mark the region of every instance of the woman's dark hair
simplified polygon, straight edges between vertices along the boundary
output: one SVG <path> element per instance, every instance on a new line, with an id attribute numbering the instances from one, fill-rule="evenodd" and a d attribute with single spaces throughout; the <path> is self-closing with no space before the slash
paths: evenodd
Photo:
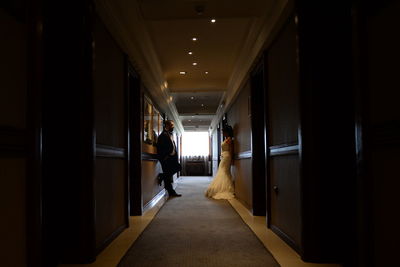
<path id="1" fill-rule="evenodd" d="M 229 125 L 224 125 L 223 130 L 223 132 L 228 133 L 226 134 L 230 137 L 233 137 L 233 128 Z"/>

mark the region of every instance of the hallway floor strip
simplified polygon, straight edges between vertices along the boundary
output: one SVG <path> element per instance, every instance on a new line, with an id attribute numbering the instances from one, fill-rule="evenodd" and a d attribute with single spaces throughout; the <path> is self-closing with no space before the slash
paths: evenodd
<path id="1" fill-rule="evenodd" d="M 184 177 L 178 186 L 178 190 L 184 197 L 169 199 L 155 217 L 142 234 L 135 242 L 121 261 L 119 267 L 149 266 L 153 267 L 160 266 L 184 266 L 191 267 L 209 266 L 222 267 L 226 266 L 255 267 L 275 267 L 280 266 L 268 251 L 226 200 L 213 200 L 205 197 L 204 192 L 209 182 L 206 177 Z"/>

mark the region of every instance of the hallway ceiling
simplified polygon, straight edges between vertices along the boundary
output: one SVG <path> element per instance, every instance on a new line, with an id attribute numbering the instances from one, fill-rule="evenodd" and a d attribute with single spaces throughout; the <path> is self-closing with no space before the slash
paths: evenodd
<path id="1" fill-rule="evenodd" d="M 227 97 L 233 100 L 235 92 L 229 91 L 237 90 L 252 64 L 266 38 L 262 29 L 266 27 L 269 16 L 281 0 L 112 0 L 96 0 L 99 5 L 100 13 L 114 13 L 102 16 L 114 25 L 114 29 L 119 32 L 128 51 L 132 51 L 139 69 L 146 69 L 143 76 L 148 72 L 154 72 L 143 79 L 145 83 L 152 79 L 156 82 L 146 88 L 157 87 L 160 93 L 152 92 L 153 98 L 164 98 L 167 106 L 159 105 L 162 109 L 168 109 L 177 112 L 185 130 L 202 129 L 208 128 L 219 107 L 223 106 Z M 192 116 L 206 116 L 201 119 L 191 120 Z M 119 29 L 122 25 L 127 27 L 123 30 Z M 211 19 L 216 19 L 215 23 L 211 23 Z M 197 41 L 192 41 L 193 37 L 197 37 Z M 128 46 L 138 45 L 133 49 Z M 171 117 L 176 120 L 177 115 Z M 194 100 L 189 97 L 195 96 Z M 183 71 L 184 75 L 179 73 Z"/>
<path id="2" fill-rule="evenodd" d="M 190 118 L 199 115 L 211 115 L 215 114 L 227 85 L 240 51 L 244 44 L 254 18 L 263 16 L 268 8 L 272 1 L 258 0 L 216 0 L 212 1 L 184 0 L 140 0 L 140 11 L 145 21 L 149 33 L 160 61 L 161 67 L 179 113 L 185 130 L 204 129 L 211 124 L 212 117 L 207 119 L 185 120 L 187 114 Z M 211 19 L 216 19 L 215 23 L 211 23 Z M 192 41 L 193 36 L 198 41 Z M 180 74 L 181 70 L 187 74 Z M 196 94 L 194 99 L 189 98 Z M 187 52 L 192 52 L 191 56 Z M 194 61 L 197 65 L 193 66 Z"/>

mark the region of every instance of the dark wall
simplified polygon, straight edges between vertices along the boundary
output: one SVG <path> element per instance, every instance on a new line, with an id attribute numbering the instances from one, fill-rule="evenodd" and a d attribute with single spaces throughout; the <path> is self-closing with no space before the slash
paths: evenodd
<path id="1" fill-rule="evenodd" d="M 232 167 L 232 173 L 235 185 L 235 193 L 237 198 L 251 211 L 253 207 L 253 190 L 252 169 L 251 146 L 251 139 L 250 100 L 250 84 L 248 81 L 241 90 L 237 98 L 231 107 L 228 112 L 228 123 L 234 128 L 234 163 Z"/>
<path id="2" fill-rule="evenodd" d="M 124 55 L 100 19 L 96 18 L 94 25 L 94 39 L 95 43 L 94 58 L 94 89 L 95 125 L 97 150 L 102 149 L 102 154 L 98 151 L 95 164 L 95 188 L 96 210 L 96 248 L 99 250 L 104 247 L 117 232 L 127 226 L 128 209 L 127 208 L 127 160 L 126 156 L 127 146 L 127 129 L 125 87 L 125 66 Z"/>
<path id="3" fill-rule="evenodd" d="M 27 266 L 26 247 L 27 243 L 26 224 L 26 170 L 27 160 L 25 139 L 27 126 L 26 122 L 27 100 L 27 35 L 26 24 L 22 22 L 15 17 L 10 15 L 9 10 L 6 11 L 0 8 L 0 34 L 2 37 L 0 44 L 0 86 L 0 213 L 2 218 L 0 221 L 0 233 L 2 240 L 0 247 L 2 261 L 2 265 L 7 266 Z"/>
<path id="4" fill-rule="evenodd" d="M 359 106 L 358 149 L 358 158 L 360 165 L 359 189 L 362 194 L 360 212 L 363 216 L 359 220 L 359 227 L 364 231 L 361 235 L 360 246 L 370 245 L 364 252 L 364 264 L 370 266 L 393 266 L 397 264 L 396 259 L 392 256 L 397 253 L 400 234 L 399 228 L 400 222 L 399 216 L 397 216 L 398 204 L 400 202 L 398 190 L 400 186 L 399 178 L 400 150 L 400 112 L 399 105 L 400 93 L 399 69 L 398 64 L 400 60 L 400 42 L 397 31 L 398 25 L 398 15 L 400 11 L 400 3 L 396 1 L 368 1 L 359 6 L 358 29 L 359 38 L 357 49 L 359 73 Z"/>

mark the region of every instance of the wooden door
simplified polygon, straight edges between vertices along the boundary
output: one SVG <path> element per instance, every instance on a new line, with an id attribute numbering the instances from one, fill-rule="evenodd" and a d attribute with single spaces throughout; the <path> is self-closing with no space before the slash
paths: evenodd
<path id="1" fill-rule="evenodd" d="M 143 99 L 143 95 L 141 87 L 140 78 L 133 68 L 127 62 L 128 70 L 128 93 L 127 91 L 128 99 L 128 121 L 129 135 L 128 139 L 129 167 L 129 192 L 130 215 L 141 215 L 143 211 L 142 186 L 142 124 L 143 108 L 142 103 Z"/>
<path id="2" fill-rule="evenodd" d="M 253 72 L 251 78 L 251 95 L 250 99 L 251 103 L 250 105 L 251 113 L 251 141 L 252 163 L 252 209 L 253 215 L 262 216 L 266 214 L 266 200 L 265 167 L 265 153 L 264 144 L 265 140 L 264 135 L 264 108 L 265 76 L 264 68 L 265 68 L 264 62 L 262 59 L 261 61 Z"/>
<path id="3" fill-rule="evenodd" d="M 300 251 L 301 243 L 301 194 L 300 179 L 299 140 L 298 136 L 299 126 L 299 107 L 298 70 L 296 60 L 296 31 L 294 18 L 290 17 L 268 50 L 265 58 L 267 87 L 266 92 L 266 130 L 268 150 L 267 168 L 268 194 L 269 205 L 268 224 L 272 229 L 298 251 Z"/>

